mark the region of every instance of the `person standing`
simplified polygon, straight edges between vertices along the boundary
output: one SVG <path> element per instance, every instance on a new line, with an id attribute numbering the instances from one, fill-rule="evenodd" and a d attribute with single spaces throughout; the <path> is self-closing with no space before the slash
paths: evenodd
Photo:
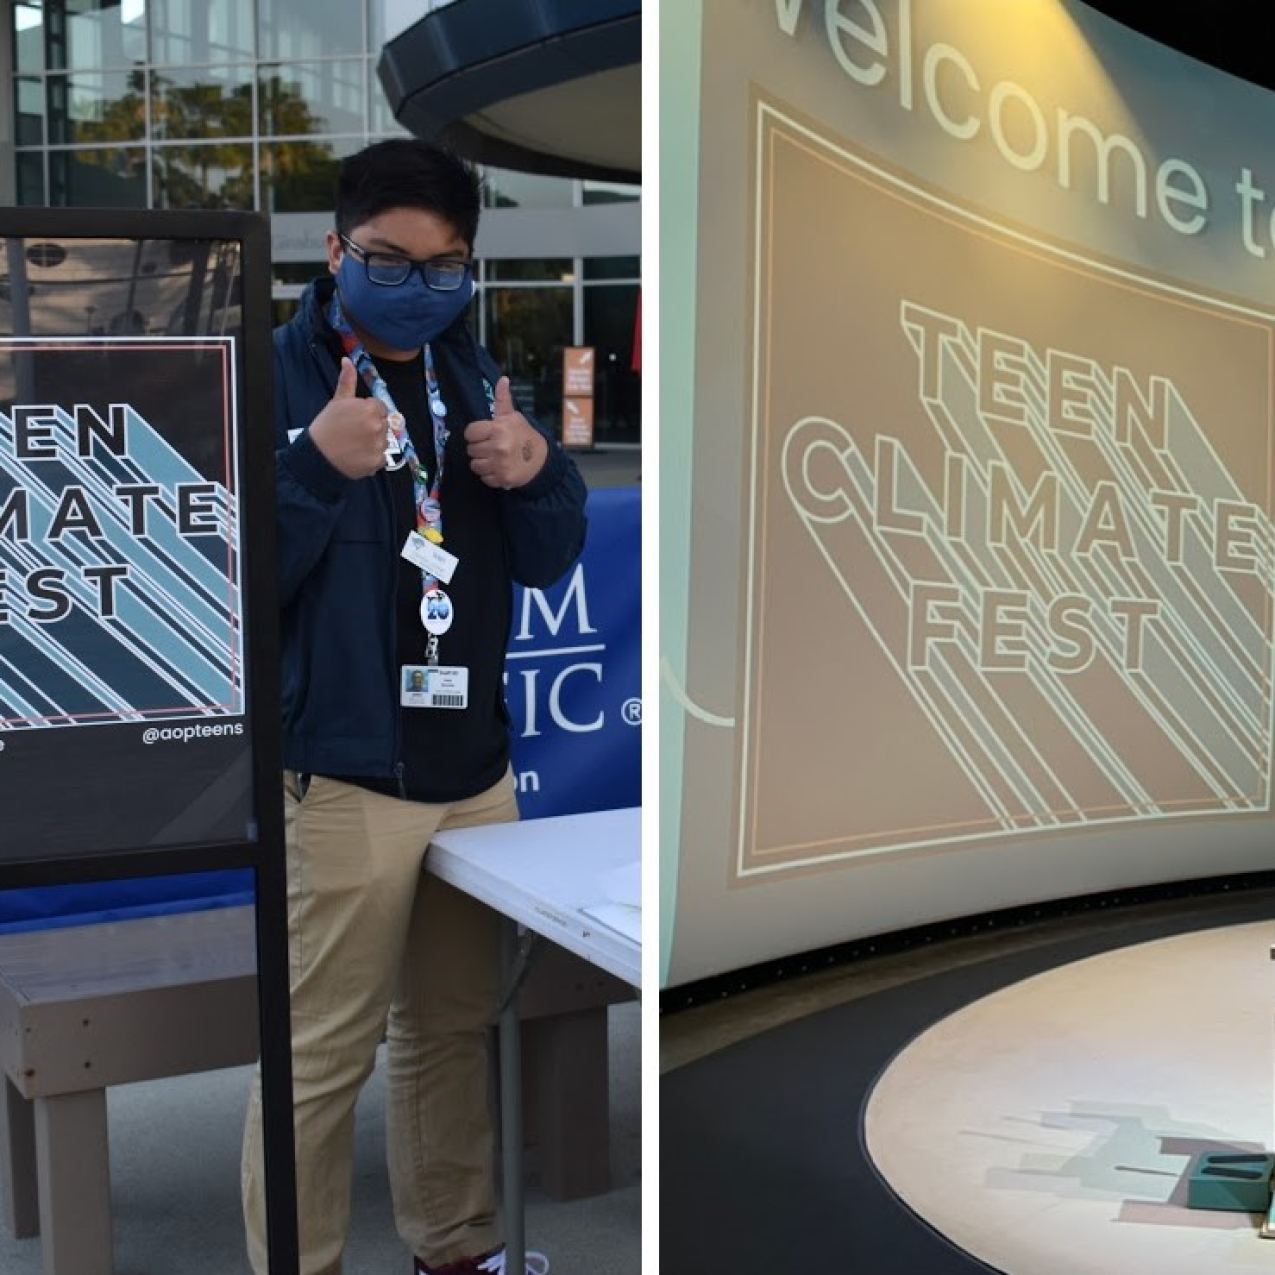
<path id="1" fill-rule="evenodd" d="M 487 1048 L 498 992 L 497 917 L 488 908 L 423 872 L 425 852 L 436 829 L 517 819 L 503 674 L 512 614 L 512 583 L 545 588 L 563 575 L 584 547 L 586 487 L 570 455 L 514 404 L 509 384 L 466 323 L 482 191 L 475 171 L 460 158 L 418 139 L 397 139 L 372 145 L 342 161 L 334 226 L 326 238 L 328 274 L 308 286 L 295 317 L 274 334 L 284 780 L 300 1275 L 338 1275 L 348 1228 L 355 1102 L 386 1040 L 388 1166 L 396 1226 L 420 1275 L 505 1271 L 495 1196 Z M 267 1275 L 260 1069 L 251 1090 L 243 1147 L 243 1198 L 249 1257 L 256 1275 Z"/>

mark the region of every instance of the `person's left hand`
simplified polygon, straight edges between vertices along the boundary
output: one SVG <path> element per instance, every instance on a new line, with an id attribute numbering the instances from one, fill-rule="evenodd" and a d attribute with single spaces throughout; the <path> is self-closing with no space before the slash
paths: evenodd
<path id="1" fill-rule="evenodd" d="M 464 431 L 471 468 L 483 484 L 500 489 L 511 489 L 524 486 L 539 473 L 548 455 L 548 441 L 515 409 L 508 377 L 501 377 L 495 387 L 493 415 L 490 419 L 471 422 Z"/>

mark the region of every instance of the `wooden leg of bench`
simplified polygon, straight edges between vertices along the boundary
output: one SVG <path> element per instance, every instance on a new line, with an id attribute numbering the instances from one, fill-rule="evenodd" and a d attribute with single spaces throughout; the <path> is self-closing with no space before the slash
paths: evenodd
<path id="1" fill-rule="evenodd" d="M 0 1187 L 3 1191 L 5 1221 L 14 1238 L 31 1238 L 39 1233 L 34 1122 L 33 1103 L 23 1097 L 6 1076 L 3 1080 L 3 1099 L 0 1103 Z"/>
<path id="2" fill-rule="evenodd" d="M 537 1083 L 535 1126 L 538 1132 L 542 1187 L 554 1198 L 566 1200 L 604 1193 L 610 1189 L 608 1016 L 606 1006 L 529 1021 L 524 1025 L 534 1057 L 531 1064 Z"/>
<path id="3" fill-rule="evenodd" d="M 35 1121 L 39 1190 L 39 1206 L 44 1275 L 114 1275 L 106 1096 L 104 1089 L 89 1091 L 35 1099 Z"/>

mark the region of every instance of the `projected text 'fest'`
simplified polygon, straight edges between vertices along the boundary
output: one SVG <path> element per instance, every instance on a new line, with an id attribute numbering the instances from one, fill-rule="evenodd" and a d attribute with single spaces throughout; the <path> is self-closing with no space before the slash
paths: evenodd
<path id="1" fill-rule="evenodd" d="M 1110 369 L 1060 350 L 1037 351 L 1005 334 L 972 331 L 957 319 L 904 303 L 901 323 L 918 354 L 921 398 L 939 430 L 946 422 L 944 488 L 930 491 L 898 438 L 877 434 L 873 457 L 857 456 L 854 441 L 833 422 L 805 421 L 787 439 L 786 460 L 800 465 L 787 484 L 804 515 L 819 523 L 862 514 L 883 554 L 894 536 L 918 536 L 952 555 L 972 548 L 981 562 L 995 556 L 1005 565 L 1002 588 L 987 579 L 971 580 L 953 559 L 942 580 L 912 580 L 907 667 L 930 668 L 935 643 L 955 643 L 984 671 L 1027 669 L 1035 660 L 1058 672 L 1082 672 L 1099 652 L 1127 671 L 1141 669 L 1147 625 L 1172 624 L 1183 610 L 1181 581 L 1167 601 L 1154 582 L 1167 570 L 1196 577 L 1204 564 L 1213 567 L 1212 589 L 1229 589 L 1229 573 L 1271 578 L 1271 526 L 1254 503 L 1235 498 L 1207 497 L 1178 485 L 1192 477 L 1176 464 L 1169 438 L 1174 415 L 1182 451 L 1195 424 L 1170 382 L 1157 377 L 1144 394 L 1126 369 Z M 996 434 L 1022 428 L 1033 436 L 1048 468 L 1025 475 L 1004 461 Z M 1081 442 L 1100 451 L 1107 476 L 1094 480 L 1076 462 L 1068 447 Z M 951 405 L 969 394 L 987 431 L 984 449 Z M 839 473 L 816 480 L 817 458 L 830 450 Z M 1212 609 L 1195 617 L 1201 627 L 1220 618 Z M 1111 591 L 1121 579 L 1130 591 L 1126 597 Z"/>

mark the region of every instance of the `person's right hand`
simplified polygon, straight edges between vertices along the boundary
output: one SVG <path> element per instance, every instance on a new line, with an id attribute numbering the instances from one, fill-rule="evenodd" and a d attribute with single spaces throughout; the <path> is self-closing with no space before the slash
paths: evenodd
<path id="1" fill-rule="evenodd" d="M 356 397 L 358 374 L 350 358 L 343 358 L 335 394 L 309 426 L 309 434 L 315 445 L 330 463 L 348 479 L 364 478 L 384 468 L 386 463 L 387 408 L 375 397 Z"/>

